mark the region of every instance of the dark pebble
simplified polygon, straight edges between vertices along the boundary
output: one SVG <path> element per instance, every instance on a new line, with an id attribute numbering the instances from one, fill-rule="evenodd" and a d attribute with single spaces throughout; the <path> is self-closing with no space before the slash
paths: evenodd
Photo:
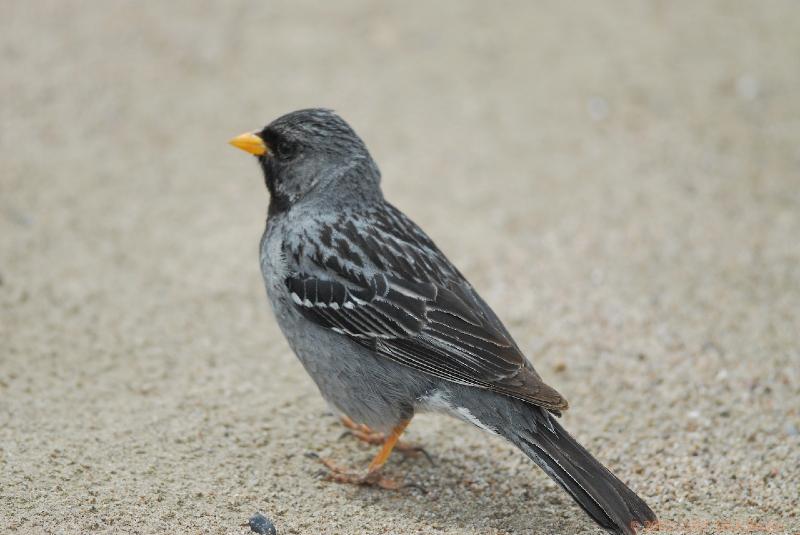
<path id="1" fill-rule="evenodd" d="M 257 513 L 249 519 L 249 526 L 252 531 L 260 535 L 277 535 L 277 531 L 272 521 L 260 513 Z"/>

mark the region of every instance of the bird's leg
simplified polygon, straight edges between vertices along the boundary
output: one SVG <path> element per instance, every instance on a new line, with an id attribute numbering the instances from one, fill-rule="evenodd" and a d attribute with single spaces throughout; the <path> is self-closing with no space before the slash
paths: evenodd
<path id="1" fill-rule="evenodd" d="M 343 426 L 349 430 L 344 433 L 353 436 L 366 443 L 374 445 L 383 444 L 385 437 L 383 433 L 377 432 L 365 425 L 356 423 L 352 419 L 345 415 L 342 415 L 340 419 Z"/>
<path id="2" fill-rule="evenodd" d="M 375 431 L 363 424 L 356 423 L 346 415 L 342 415 L 341 420 L 342 424 L 350 431 L 345 432 L 355 437 L 361 441 L 371 445 L 381 445 L 385 443 L 387 439 L 386 434 Z M 423 454 L 431 464 L 434 464 L 432 458 L 423 447 L 416 444 L 404 442 L 397 440 L 393 450 L 406 457 L 417 457 Z"/>
<path id="3" fill-rule="evenodd" d="M 401 435 L 410 422 L 410 420 L 406 420 L 397 425 L 388 436 L 384 439 L 382 448 L 373 459 L 369 466 L 366 474 L 362 475 L 355 474 L 347 470 L 340 467 L 329 460 L 313 455 L 331 472 L 327 475 L 331 480 L 342 483 L 376 486 L 386 489 L 395 490 L 403 487 L 404 485 L 385 477 L 381 473 L 381 469 L 388 459 L 393 450 L 394 450 Z"/>

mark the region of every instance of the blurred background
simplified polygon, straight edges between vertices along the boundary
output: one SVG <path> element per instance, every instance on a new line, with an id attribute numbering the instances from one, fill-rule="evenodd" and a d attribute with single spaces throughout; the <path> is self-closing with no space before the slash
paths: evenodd
<path id="1" fill-rule="evenodd" d="M 800 319 L 800 7 L 795 1 L 429 2 L 42 1 L 0 5 L 0 531 L 7 533 L 248 533 L 247 518 L 259 509 L 274 520 L 280 533 L 599 533 L 578 508 L 518 451 L 455 420 L 423 416 L 410 427 L 409 438 L 425 445 L 437 463 L 392 460 L 388 474 L 420 483 L 429 494 L 344 487 L 323 481 L 305 453 L 311 450 L 357 467 L 371 458 L 372 450 L 345 436 L 274 325 L 264 294 L 256 253 L 268 202 L 260 171 L 252 159 L 227 145 L 227 139 L 301 107 L 333 107 L 363 136 L 381 168 L 386 196 L 427 230 L 499 313 L 544 378 L 572 402 L 564 425 L 654 507 L 669 533 L 735 532 L 789 532 L 800 527 Z"/>

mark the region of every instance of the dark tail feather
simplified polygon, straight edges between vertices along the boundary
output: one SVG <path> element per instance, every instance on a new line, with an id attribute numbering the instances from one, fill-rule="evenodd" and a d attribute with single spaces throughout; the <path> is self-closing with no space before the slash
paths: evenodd
<path id="1" fill-rule="evenodd" d="M 515 430 L 506 437 L 521 449 L 555 481 L 569 493 L 582 509 L 602 527 L 614 533 L 626 535 L 635 535 L 637 526 L 646 526 L 657 521 L 656 516 L 643 500 L 599 462 L 573 438 L 551 417 L 542 411 L 541 416 L 549 421 L 540 423 L 533 432 Z"/>

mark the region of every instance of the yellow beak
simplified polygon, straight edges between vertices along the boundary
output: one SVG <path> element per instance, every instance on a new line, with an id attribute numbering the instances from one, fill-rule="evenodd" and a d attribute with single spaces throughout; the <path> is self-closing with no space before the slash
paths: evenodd
<path id="1" fill-rule="evenodd" d="M 268 147 L 262 138 L 255 134 L 251 133 L 245 133 L 230 140 L 229 143 L 233 146 L 254 155 L 261 156 L 268 152 Z"/>

